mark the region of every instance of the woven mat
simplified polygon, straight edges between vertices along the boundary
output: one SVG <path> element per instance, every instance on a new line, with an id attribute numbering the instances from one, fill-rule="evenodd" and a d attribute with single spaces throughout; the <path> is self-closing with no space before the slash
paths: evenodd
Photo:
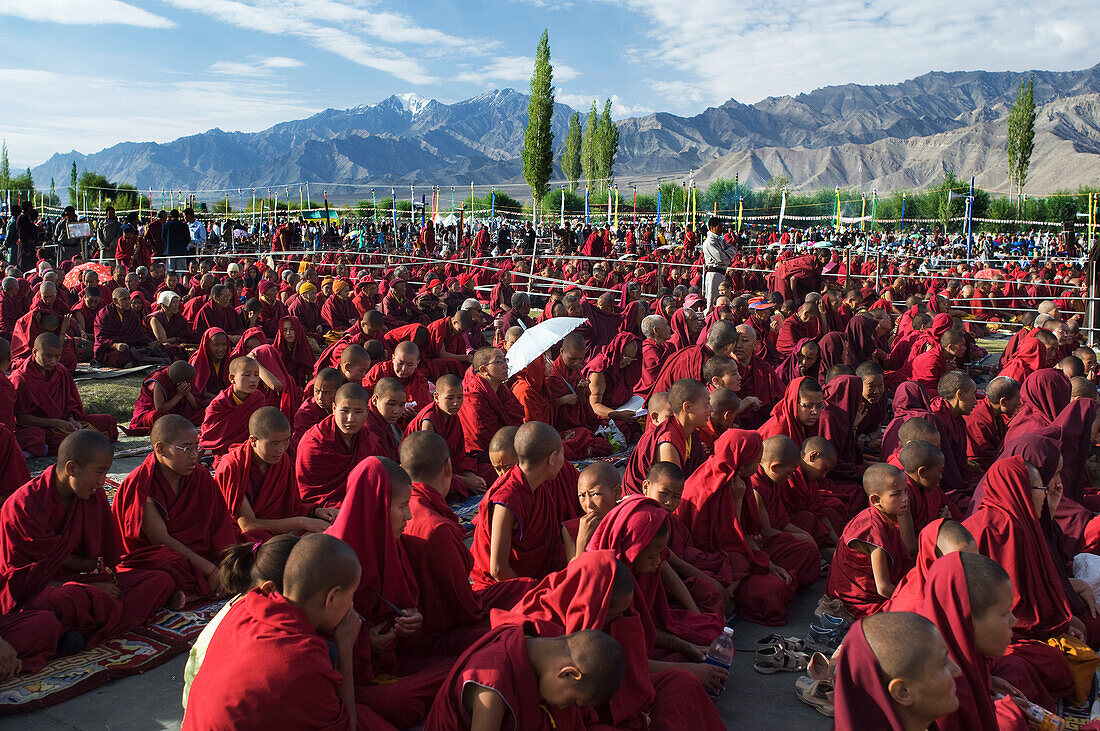
<path id="1" fill-rule="evenodd" d="M 220 601 L 193 610 L 173 611 L 162 609 L 149 624 L 108 640 L 92 649 L 53 660 L 37 673 L 19 676 L 0 685 L 0 715 L 19 714 L 51 706 L 90 691 L 110 681 L 147 671 L 182 653 L 187 652 L 194 640 L 224 603 Z"/>
<path id="2" fill-rule="evenodd" d="M 74 381 L 97 380 L 110 379 L 147 372 L 151 372 L 159 367 L 156 365 L 142 365 L 124 369 L 120 369 L 97 367 L 93 367 L 86 364 L 79 366 L 73 374 Z"/>

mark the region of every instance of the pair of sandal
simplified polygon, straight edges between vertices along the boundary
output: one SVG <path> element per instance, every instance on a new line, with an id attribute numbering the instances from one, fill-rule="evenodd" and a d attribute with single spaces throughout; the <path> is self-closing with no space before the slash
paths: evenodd
<path id="1" fill-rule="evenodd" d="M 807 675 L 799 678 L 796 682 L 795 692 L 799 700 L 813 708 L 821 715 L 832 718 L 834 714 L 834 677 L 835 669 L 834 660 L 821 653 L 817 652 L 812 657 L 807 668 Z"/>
<path id="2" fill-rule="evenodd" d="M 754 670 L 763 674 L 773 674 L 783 672 L 805 672 L 810 662 L 810 657 L 804 650 L 804 640 L 794 637 L 784 637 L 774 634 L 756 641 L 756 661 L 753 666 Z"/>
<path id="3" fill-rule="evenodd" d="M 812 652 L 819 652 L 829 655 L 838 648 L 851 625 L 844 618 L 828 614 L 821 614 L 817 621 L 810 626 L 803 645 Z"/>

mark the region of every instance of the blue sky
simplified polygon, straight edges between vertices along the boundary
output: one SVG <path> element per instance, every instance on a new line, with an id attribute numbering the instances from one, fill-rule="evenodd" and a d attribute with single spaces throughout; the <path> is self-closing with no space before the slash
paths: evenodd
<path id="1" fill-rule="evenodd" d="M 395 93 L 414 92 L 450 103 L 495 88 L 527 89 L 534 48 L 542 28 L 549 28 L 559 101 L 581 108 L 594 98 L 611 97 L 618 118 L 662 110 L 689 116 L 733 97 L 747 104 L 768 96 L 799 93 L 830 84 L 896 82 L 933 70 L 1066 70 L 1090 67 L 1100 60 L 1091 41 L 1100 35 L 1100 17 L 1095 0 L 924 0 L 920 3 L 889 0 L 431 0 L 415 3 L 386 0 L 0 0 L 0 64 L 4 101 L 0 108 L 0 129 L 15 167 L 39 164 L 55 151 L 93 152 L 123 140 L 168 140 L 213 128 L 252 131 L 322 110 L 376 102 Z"/>

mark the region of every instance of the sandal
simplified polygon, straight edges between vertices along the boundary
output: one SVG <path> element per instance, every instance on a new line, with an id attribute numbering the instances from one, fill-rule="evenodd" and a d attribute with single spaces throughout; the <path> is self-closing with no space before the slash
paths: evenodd
<path id="1" fill-rule="evenodd" d="M 834 686 L 830 681 L 814 680 L 808 677 L 800 677 L 796 682 L 796 696 L 803 702 L 812 707 L 821 715 L 832 718 L 834 714 Z"/>
<path id="2" fill-rule="evenodd" d="M 754 670 L 763 674 L 773 674 L 781 672 L 804 672 L 809 662 L 809 657 L 803 652 L 789 652 L 776 645 L 770 645 L 756 649 L 756 661 L 753 666 Z"/>
<path id="3" fill-rule="evenodd" d="M 810 679 L 817 681 L 827 681 L 831 682 L 833 678 L 833 668 L 830 659 L 825 655 L 819 652 L 815 652 L 812 656 L 807 667 L 807 674 Z"/>
<path id="4" fill-rule="evenodd" d="M 840 628 L 832 627 L 822 627 L 815 624 L 810 626 L 804 644 L 804 650 L 811 652 L 818 652 L 828 656 L 839 646 L 843 638 L 843 633 Z"/>
<path id="5" fill-rule="evenodd" d="M 803 652 L 805 643 L 804 639 L 796 637 L 783 637 L 777 634 L 771 634 L 756 641 L 756 645 L 758 650 L 764 647 L 772 646 L 776 646 L 788 652 Z"/>

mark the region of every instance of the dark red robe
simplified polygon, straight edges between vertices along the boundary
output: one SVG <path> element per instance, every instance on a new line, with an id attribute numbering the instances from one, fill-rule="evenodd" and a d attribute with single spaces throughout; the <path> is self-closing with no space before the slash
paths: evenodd
<path id="1" fill-rule="evenodd" d="M 80 422 L 85 422 L 105 434 L 112 443 L 117 441 L 118 435 L 116 420 L 110 415 L 85 413 L 81 399 L 71 374 L 65 367 L 59 364 L 48 373 L 44 373 L 33 359 L 29 359 L 12 374 L 11 382 L 16 391 L 16 413 L 23 413 L 51 419 L 65 419 L 72 418 Z M 51 453 L 55 452 L 65 435 L 52 430 L 44 432 Z"/>
<path id="2" fill-rule="evenodd" d="M 300 441 L 296 454 L 296 471 L 300 495 L 304 501 L 327 507 L 339 507 L 344 498 L 347 478 L 354 467 L 367 457 L 378 453 L 379 447 L 372 433 L 364 426 L 354 437 L 349 448 L 339 434 L 333 416 L 328 416 L 318 424 L 307 431 Z"/>
<path id="3" fill-rule="evenodd" d="M 506 384 L 502 384 L 494 391 L 486 380 L 477 374 L 472 368 L 465 373 L 463 380 L 464 399 L 459 414 L 463 429 L 466 449 L 479 464 L 488 462 L 487 450 L 490 442 L 498 430 L 505 426 L 520 426 L 523 422 L 523 407 Z"/>
<path id="4" fill-rule="evenodd" d="M 243 401 L 239 401 L 232 386 L 219 393 L 207 407 L 200 432 L 200 447 L 216 455 L 225 455 L 232 447 L 247 441 L 249 436 L 248 423 L 253 413 L 268 404 L 260 389 L 248 395 Z"/>
<path id="5" fill-rule="evenodd" d="M 201 425 L 206 411 L 201 408 L 192 408 L 186 398 L 182 399 L 168 411 L 160 411 L 155 408 L 153 389 L 154 384 L 160 387 L 166 402 L 176 396 L 178 386 L 168 377 L 168 367 L 155 372 L 143 382 L 135 406 L 129 429 L 131 434 L 148 434 L 156 420 L 169 413 L 179 414 L 190 420 L 197 426 Z M 202 404 L 197 396 L 196 402 Z"/>
<path id="6" fill-rule="evenodd" d="M 315 506 L 302 502 L 295 477 L 293 459 L 289 453 L 284 453 L 278 463 L 267 466 L 266 472 L 262 471 L 258 458 L 250 444 L 246 442 L 231 449 L 219 463 L 214 478 L 233 521 L 240 521 L 242 500 L 247 498 L 255 517 L 262 520 L 275 520 L 309 515 Z M 256 540 L 265 540 L 276 534 L 269 531 L 254 531 L 247 536 Z"/>
<path id="7" fill-rule="evenodd" d="M 880 610 L 887 599 L 879 594 L 872 569 L 870 556 L 856 550 L 851 545 L 853 541 L 861 541 L 886 551 L 890 561 L 890 582 L 896 586 L 912 565 L 912 560 L 902 540 L 897 525 L 890 522 L 877 508 L 869 506 L 853 518 L 844 529 L 831 564 L 826 592 L 828 596 L 840 599 L 853 616 L 860 618 Z"/>
<path id="8" fill-rule="evenodd" d="M 204 332 L 212 328 L 220 328 L 230 335 L 236 336 L 243 334 L 245 328 L 240 316 L 235 308 L 223 308 L 211 299 L 200 308 L 196 315 L 194 326 L 195 332 Z"/>

